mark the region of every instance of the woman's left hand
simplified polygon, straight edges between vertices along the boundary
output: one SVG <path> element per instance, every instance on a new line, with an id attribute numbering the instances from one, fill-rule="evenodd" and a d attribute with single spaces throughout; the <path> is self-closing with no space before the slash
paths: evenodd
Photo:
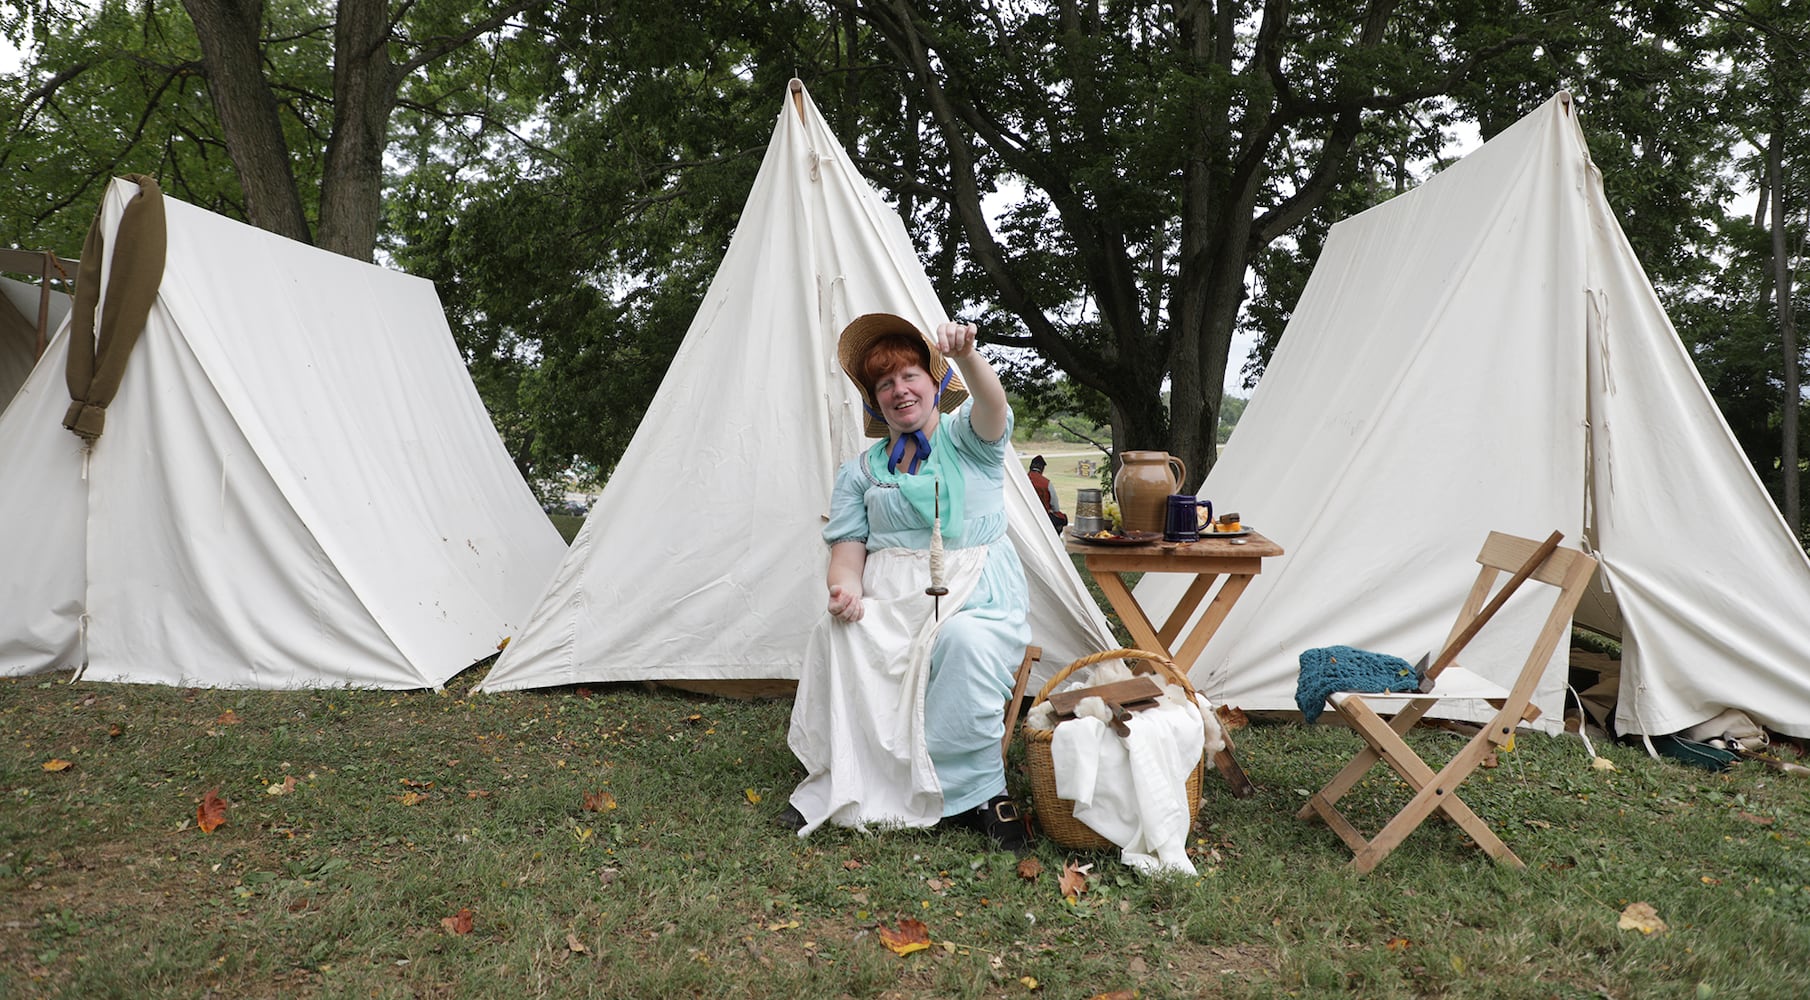
<path id="1" fill-rule="evenodd" d="M 945 356 L 951 359 L 958 359 L 968 357 L 974 353 L 977 337 L 977 328 L 974 324 L 959 322 L 946 322 L 939 325 L 934 333 L 938 350 Z"/>

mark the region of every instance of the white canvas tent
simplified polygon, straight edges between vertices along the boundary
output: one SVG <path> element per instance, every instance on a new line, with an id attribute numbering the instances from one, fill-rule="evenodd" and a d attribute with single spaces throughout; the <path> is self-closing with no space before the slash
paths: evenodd
<path id="1" fill-rule="evenodd" d="M 874 311 L 896 312 L 929 329 L 946 319 L 899 218 L 862 179 L 796 80 L 726 255 L 645 417 L 531 618 L 478 687 L 490 691 L 602 681 L 637 680 L 732 682 L 796 680 L 808 632 L 824 612 L 827 549 L 820 537 L 836 466 L 865 446 L 859 397 L 836 363 L 836 337 L 852 317 Z M 1045 674 L 1088 652 L 1111 647 L 1111 635 L 1021 472 L 1007 476 L 1010 530 L 1031 586 L 1033 639 L 1045 649 Z"/>
<path id="2" fill-rule="evenodd" d="M 70 297 L 60 290 L 50 289 L 46 295 L 40 285 L 0 276 L 0 411 L 4 408 L 27 378 L 36 361 L 41 307 L 44 314 L 46 333 L 59 327 L 70 308 Z M 42 262 L 43 255 L 0 249 L 0 270 L 5 270 L 14 258 L 29 258 Z"/>
<path id="3" fill-rule="evenodd" d="M 535 591 L 559 562 L 561 541 L 514 468 L 465 372 L 431 283 L 291 241 L 166 198 L 167 250 L 161 285 L 91 455 L 62 424 L 70 399 L 63 370 L 71 324 L 66 323 L 0 420 L 0 673 L 15 675 L 84 665 L 85 679 L 225 687 L 432 687 L 488 654 L 524 620 Z M 137 184 L 117 179 L 105 196 L 101 226 L 109 249 Z"/>
<path id="4" fill-rule="evenodd" d="M 1292 710 L 1300 652 L 1338 643 L 1414 659 L 1441 644 L 1476 568 L 1472 559 L 1491 528 L 1541 539 L 1554 530 L 1598 556 L 1602 566 L 1575 620 L 1623 641 L 1616 725 L 1622 732 L 1672 733 L 1735 707 L 1780 733 L 1810 736 L 1810 565 L 1739 449 L 1614 219 L 1567 94 L 1561 94 L 1422 186 L 1335 226 L 1269 367 L 1202 493 L 1289 550 L 1264 568 L 1207 648 L 1191 679 L 1213 701 L 1259 710 Z M 1529 650 L 1536 617 L 1518 596 L 1472 645 L 1465 664 L 1505 663 L 1504 684 Z M 1561 648 L 1537 694 L 1544 727 L 1559 724 L 1567 665 Z M 1172 608 L 1173 594 L 1153 575 L 1139 584 L 1139 599 Z"/>

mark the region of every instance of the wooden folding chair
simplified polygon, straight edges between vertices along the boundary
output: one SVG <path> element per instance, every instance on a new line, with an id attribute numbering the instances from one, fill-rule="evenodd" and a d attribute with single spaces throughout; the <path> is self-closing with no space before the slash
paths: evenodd
<path id="1" fill-rule="evenodd" d="M 1557 533 L 1545 543 L 1492 531 L 1477 558 L 1482 568 L 1455 622 L 1444 650 L 1427 670 L 1423 693 L 1389 694 L 1338 692 L 1328 697 L 1328 705 L 1365 741 L 1366 747 L 1298 812 L 1299 819 L 1321 818 L 1354 851 L 1353 865 L 1361 874 L 1371 871 L 1428 816 L 1439 813 L 1452 820 L 1495 860 L 1521 868 L 1526 866 L 1458 795 L 1459 786 L 1485 759 L 1510 741 L 1519 723 L 1536 719 L 1540 712 L 1530 703 L 1538 683 L 1559 642 L 1567 635 L 1572 615 L 1596 567 L 1596 559 L 1580 551 L 1556 547 Z M 1507 689 L 1453 662 L 1455 655 L 1525 578 L 1557 588 L 1554 603 L 1512 688 Z M 1496 707 L 1496 715 L 1436 772 L 1411 749 L 1402 737 L 1442 698 L 1477 699 Z M 1370 840 L 1339 812 L 1335 804 L 1379 761 L 1386 763 L 1415 791 L 1412 799 Z M 1489 593 L 1503 570 L 1516 573 L 1492 599 Z M 1376 708 L 1400 706 L 1387 720 Z M 1543 547 L 1550 551 L 1535 563 Z"/>

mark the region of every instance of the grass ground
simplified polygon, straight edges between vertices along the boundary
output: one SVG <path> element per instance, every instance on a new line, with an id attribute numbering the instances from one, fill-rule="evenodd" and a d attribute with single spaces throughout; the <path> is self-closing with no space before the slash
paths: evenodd
<path id="1" fill-rule="evenodd" d="M 1107 855 L 1075 856 L 1043 841 L 1034 878 L 970 832 L 824 832 L 800 842 L 769 825 L 800 772 L 785 746 L 787 703 L 716 700 L 630 685 L 469 696 L 481 668 L 457 677 L 445 692 L 242 692 L 70 683 L 62 676 L 0 680 L 0 996 L 135 997 L 1099 997 L 1784 997 L 1810 994 L 1810 783 L 1747 763 L 1720 775 L 1600 746 L 1617 770 L 1594 770 L 1576 740 L 1531 736 L 1466 786 L 1470 802 L 1530 864 L 1525 872 L 1496 867 L 1446 825 L 1426 825 L 1370 877 L 1352 875 L 1338 839 L 1292 814 L 1356 743 L 1341 730 L 1269 722 L 1239 730 L 1239 755 L 1259 792 L 1236 800 L 1210 775 L 1192 846 L 1199 878 L 1141 880 Z M 908 917 L 925 923 L 931 947 L 899 957 L 878 938 Z M 1360 816 L 1380 820 L 1400 788 L 1378 776 L 1354 795 Z M 1617 927 L 1621 912 L 1648 902 L 1668 928 L 1651 933 Z M 1085 893 L 1066 902 L 1056 875 L 1070 860 L 1092 865 Z M 196 811 L 211 790 L 225 802 L 223 826 L 201 833 Z M 1428 729 L 1411 735 L 1426 753 L 1453 736 Z"/>

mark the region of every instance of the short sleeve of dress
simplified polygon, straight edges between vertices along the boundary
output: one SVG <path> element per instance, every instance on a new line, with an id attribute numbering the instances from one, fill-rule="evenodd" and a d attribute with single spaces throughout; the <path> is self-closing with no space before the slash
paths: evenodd
<path id="1" fill-rule="evenodd" d="M 1011 439 L 1015 424 L 1013 412 L 1008 407 L 1005 428 L 1000 438 L 990 441 L 982 440 L 972 427 L 971 416 L 974 403 L 971 399 L 963 402 L 956 412 L 945 419 L 949 435 L 957 450 L 971 460 L 983 465 L 1003 460 L 1007 442 Z"/>
<path id="2" fill-rule="evenodd" d="M 866 542 L 870 533 L 865 498 L 867 483 L 860 466 L 865 459 L 865 451 L 839 466 L 832 492 L 829 519 L 823 530 L 822 536 L 827 544 L 834 545 L 840 542 L 851 541 Z"/>

